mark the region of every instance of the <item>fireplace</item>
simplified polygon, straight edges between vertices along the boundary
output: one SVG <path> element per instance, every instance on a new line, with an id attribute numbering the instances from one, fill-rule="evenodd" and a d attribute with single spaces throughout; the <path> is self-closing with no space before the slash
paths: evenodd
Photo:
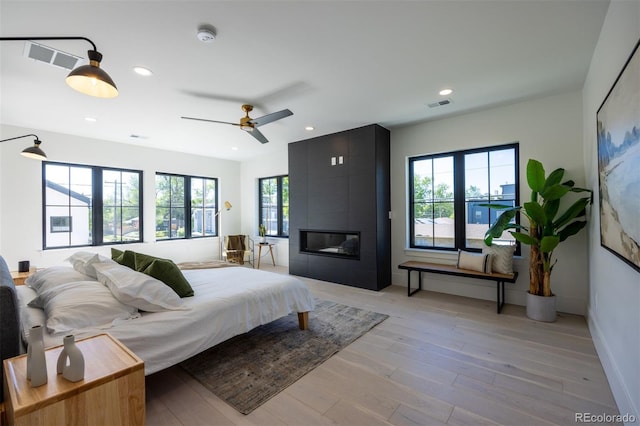
<path id="1" fill-rule="evenodd" d="M 330 256 L 358 260 L 360 257 L 360 233 L 355 231 L 333 231 L 311 230 L 300 230 L 300 252 L 310 254 L 325 256 Z"/>

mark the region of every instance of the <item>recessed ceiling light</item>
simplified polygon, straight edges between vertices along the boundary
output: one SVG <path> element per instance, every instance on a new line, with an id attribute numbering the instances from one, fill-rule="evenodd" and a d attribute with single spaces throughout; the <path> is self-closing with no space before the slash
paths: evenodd
<path id="1" fill-rule="evenodd" d="M 305 129 L 307 131 L 312 131 L 316 129 L 312 126 L 306 126 Z"/>
<path id="2" fill-rule="evenodd" d="M 97 122 L 97 119 L 93 117 L 85 117 L 84 120 L 88 122 Z"/>
<path id="3" fill-rule="evenodd" d="M 454 91 L 451 89 L 444 89 L 439 92 L 439 93 L 441 96 L 445 96 L 449 95 Z"/>
<path id="4" fill-rule="evenodd" d="M 237 151 L 238 151 L 239 148 L 235 146 L 231 148 L 232 150 Z"/>
<path id="5" fill-rule="evenodd" d="M 134 72 L 142 76 L 149 76 L 153 75 L 153 72 L 150 70 L 146 68 L 139 66 L 137 66 L 133 68 Z"/>

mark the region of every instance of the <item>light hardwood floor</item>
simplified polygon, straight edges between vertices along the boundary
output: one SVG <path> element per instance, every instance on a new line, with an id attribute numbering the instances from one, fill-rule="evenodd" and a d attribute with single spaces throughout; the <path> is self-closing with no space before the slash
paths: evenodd
<path id="1" fill-rule="evenodd" d="M 389 425 L 530 425 L 575 424 L 575 413 L 619 414 L 583 316 L 560 314 L 557 323 L 547 324 L 527 320 L 523 307 L 507 304 L 500 315 L 495 314 L 495 302 L 472 299 L 424 291 L 408 298 L 404 287 L 391 286 L 379 293 L 303 278 L 316 297 L 387 314 L 389 318 L 369 332 L 250 414 L 242 415 L 219 399 L 177 366 L 147 377 L 147 425 Z M 286 273 L 286 269 L 261 266 L 265 269 Z"/>

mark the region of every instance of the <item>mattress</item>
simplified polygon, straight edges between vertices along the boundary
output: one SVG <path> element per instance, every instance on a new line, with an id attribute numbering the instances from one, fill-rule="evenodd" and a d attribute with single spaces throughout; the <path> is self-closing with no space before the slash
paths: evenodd
<path id="1" fill-rule="evenodd" d="M 139 318 L 117 321 L 104 327 L 78 329 L 73 332 L 77 339 L 107 332 L 122 342 L 145 362 L 145 375 L 165 369 L 230 338 L 294 312 L 306 312 L 314 310 L 314 300 L 305 284 L 296 277 L 241 267 L 226 268 L 183 270 L 184 275 L 194 290 L 195 296 L 182 299 L 186 309 L 148 313 L 142 312 Z M 46 323 L 43 309 L 27 307 L 27 303 L 37 296 L 28 286 L 17 286 L 21 315 L 22 329 L 27 330 L 33 325 Z M 47 347 L 61 344 L 64 336 L 47 334 L 44 341 Z"/>

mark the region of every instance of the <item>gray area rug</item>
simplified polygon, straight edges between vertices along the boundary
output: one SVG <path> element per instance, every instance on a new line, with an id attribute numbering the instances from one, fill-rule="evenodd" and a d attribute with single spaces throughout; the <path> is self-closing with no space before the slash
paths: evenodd
<path id="1" fill-rule="evenodd" d="M 181 363 L 181 367 L 213 393 L 243 414 L 249 413 L 387 318 L 386 315 L 348 306 L 333 302 L 316 300 L 316 310 L 309 313 L 309 330 L 299 330 L 297 314 L 293 314 L 257 328 L 245 334 L 235 337 Z"/>

